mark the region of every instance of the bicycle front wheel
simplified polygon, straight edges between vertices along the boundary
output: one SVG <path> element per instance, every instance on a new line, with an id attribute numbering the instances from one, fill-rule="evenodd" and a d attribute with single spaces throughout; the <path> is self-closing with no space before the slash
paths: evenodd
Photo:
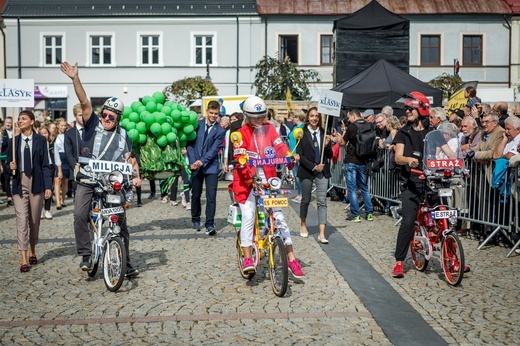
<path id="1" fill-rule="evenodd" d="M 283 297 L 287 291 L 288 283 L 288 261 L 285 246 L 281 238 L 275 237 L 272 243 L 269 244 L 269 256 L 268 263 L 270 278 L 271 283 L 274 294 L 279 297 Z"/>
<path id="2" fill-rule="evenodd" d="M 463 278 L 465 262 L 462 244 L 456 233 L 452 232 L 446 235 L 443 240 L 441 249 L 442 255 L 441 259 L 443 271 L 447 281 L 450 285 L 455 286 L 459 285 Z"/>
<path id="3" fill-rule="evenodd" d="M 126 269 L 126 253 L 124 243 L 120 237 L 114 237 L 107 241 L 103 257 L 103 275 L 106 287 L 109 291 L 114 292 L 120 288 L 124 280 Z"/>
<path id="4" fill-rule="evenodd" d="M 88 276 L 92 278 L 93 277 L 94 277 L 97 271 L 99 263 L 99 249 L 97 246 L 98 239 L 95 227 L 93 227 L 93 225 L 89 223 L 88 226 L 90 238 L 91 246 L 91 256 L 92 266 L 91 270 L 87 271 Z"/>

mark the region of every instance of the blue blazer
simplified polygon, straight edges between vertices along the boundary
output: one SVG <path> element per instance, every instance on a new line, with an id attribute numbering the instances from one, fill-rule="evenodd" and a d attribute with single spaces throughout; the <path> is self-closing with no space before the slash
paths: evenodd
<path id="1" fill-rule="evenodd" d="M 203 145 L 204 138 L 206 118 L 198 122 L 197 136 L 195 140 L 187 142 L 187 152 L 190 165 L 199 160 L 203 163 L 202 170 L 203 174 L 218 174 L 219 172 L 218 152 L 223 147 L 223 143 L 225 136 L 225 130 L 217 123 L 214 124 L 204 144 Z"/>
<path id="2" fill-rule="evenodd" d="M 31 192 L 34 194 L 38 194 L 42 193 L 47 189 L 52 190 L 52 180 L 51 169 L 49 164 L 48 149 L 46 138 L 33 132 L 32 155 L 32 185 Z M 17 135 L 15 138 L 15 152 L 17 165 L 16 174 L 12 178 L 12 194 L 18 194 L 22 197 L 22 191 L 20 171 L 19 167 L 23 159 L 20 154 L 21 135 Z M 13 160 L 12 149 L 12 141 L 9 140 L 7 156 L 8 154 L 7 165 L 7 171 L 11 176 L 12 174 L 9 164 Z"/>

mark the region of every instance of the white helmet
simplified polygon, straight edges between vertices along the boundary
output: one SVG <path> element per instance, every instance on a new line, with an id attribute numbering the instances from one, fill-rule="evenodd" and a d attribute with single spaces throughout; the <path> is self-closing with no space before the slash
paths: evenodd
<path id="1" fill-rule="evenodd" d="M 102 110 L 107 109 L 114 112 L 119 115 L 121 115 L 124 109 L 124 105 L 122 101 L 115 97 L 111 97 L 113 98 L 108 98 L 105 102 L 102 107 Z"/>
<path id="2" fill-rule="evenodd" d="M 244 101 L 242 109 L 244 114 L 248 117 L 257 118 L 267 116 L 268 111 L 265 102 L 259 97 L 255 96 L 251 96 Z"/>

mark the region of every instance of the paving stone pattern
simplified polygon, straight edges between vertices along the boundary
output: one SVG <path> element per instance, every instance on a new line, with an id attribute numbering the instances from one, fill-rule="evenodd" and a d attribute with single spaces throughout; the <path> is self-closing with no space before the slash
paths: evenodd
<path id="1" fill-rule="evenodd" d="M 216 226 L 219 231 L 215 238 L 191 229 L 191 215 L 184 208 L 161 203 L 160 198 L 149 202 L 143 194 L 144 207 L 138 209 L 134 203 L 128 214 L 131 231 L 131 263 L 141 272 L 139 277 L 126 281 L 117 293 L 108 292 L 99 273 L 92 281 L 79 268 L 80 257 L 76 256 L 73 229 L 72 199 L 66 208 L 54 212 L 54 220 L 42 220 L 40 242 L 37 248 L 39 263 L 27 273 L 19 273 L 19 254 L 17 248 L 14 209 L 0 205 L 0 257 L 3 261 L 0 271 L 0 345 L 54 344 L 59 345 L 197 344 L 208 345 L 220 344 L 239 345 L 275 344 L 320 345 L 391 345 L 389 339 L 360 298 L 355 294 L 327 255 L 326 247 L 316 242 L 317 228 L 311 227 L 311 236 L 306 239 L 299 237 L 299 217 L 294 208 L 287 208 L 286 217 L 292 231 L 295 251 L 306 275 L 302 280 L 290 276 L 289 289 L 284 299 L 274 296 L 264 267 L 249 283 L 241 278 L 237 268 L 234 229 L 226 224 L 229 195 L 222 188 L 218 194 Z M 481 345 L 513 344 L 520 339 L 518 272 L 519 256 L 505 259 L 506 249 L 499 247 L 476 251 L 476 241 L 462 239 L 472 271 L 459 287 L 453 289 L 444 282 L 438 262 L 424 274 L 413 270 L 410 259 L 406 264 L 406 277 L 401 280 L 392 279 L 393 251 L 397 229 L 389 217 L 376 215 L 376 221 L 350 225 L 345 219 L 344 203 L 329 202 L 330 241 L 343 236 L 438 333 L 448 344 Z"/>

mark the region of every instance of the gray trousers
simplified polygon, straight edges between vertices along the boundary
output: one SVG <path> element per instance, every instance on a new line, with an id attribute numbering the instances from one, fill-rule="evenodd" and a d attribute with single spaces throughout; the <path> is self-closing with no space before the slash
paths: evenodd
<path id="1" fill-rule="evenodd" d="M 326 199 L 328 184 L 328 179 L 326 178 L 321 173 L 311 179 L 301 179 L 302 199 L 300 206 L 300 219 L 307 220 L 308 208 L 311 200 L 312 186 L 314 181 L 316 184 L 316 196 L 317 202 L 318 224 L 327 224 L 327 210 Z"/>

